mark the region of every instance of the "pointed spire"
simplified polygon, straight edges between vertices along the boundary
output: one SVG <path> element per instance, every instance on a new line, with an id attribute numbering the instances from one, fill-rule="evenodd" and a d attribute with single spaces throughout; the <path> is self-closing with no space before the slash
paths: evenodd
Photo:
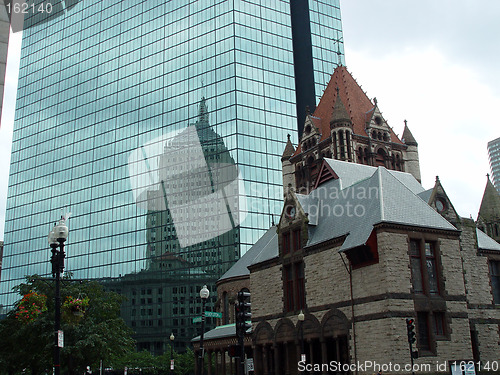
<path id="1" fill-rule="evenodd" d="M 478 216 L 482 218 L 485 223 L 491 222 L 500 218 L 500 195 L 492 183 L 490 179 L 488 173 L 487 177 L 487 181 L 483 196 L 481 203 L 479 212 Z"/>
<path id="2" fill-rule="evenodd" d="M 339 92 L 339 88 L 337 85 L 336 91 L 337 89 L 337 94 L 335 103 L 333 109 L 332 116 L 330 122 L 330 124 L 332 124 L 340 122 L 348 122 L 352 124 L 351 118 L 350 117 L 347 111 L 345 106 L 342 101 Z"/>
<path id="3" fill-rule="evenodd" d="M 290 138 L 291 138 L 290 134 L 288 134 L 287 137 L 288 138 L 286 146 L 282 156 L 282 161 L 287 160 L 295 153 L 295 149 L 292 143 Z"/>
<path id="4" fill-rule="evenodd" d="M 207 106 L 205 97 L 202 97 L 200 103 L 199 107 L 198 120 L 200 122 L 204 122 L 208 123 L 208 108 Z"/>
<path id="5" fill-rule="evenodd" d="M 418 146 L 418 144 L 411 132 L 407 124 L 407 120 L 404 120 L 405 125 L 402 137 L 402 141 L 407 145 L 416 146 Z"/>

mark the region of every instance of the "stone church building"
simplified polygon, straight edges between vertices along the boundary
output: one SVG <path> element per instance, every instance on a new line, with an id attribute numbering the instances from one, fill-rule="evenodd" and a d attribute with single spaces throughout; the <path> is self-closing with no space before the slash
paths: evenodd
<path id="1" fill-rule="evenodd" d="M 500 359 L 500 244 L 478 228 L 473 220 L 458 216 L 438 177 L 432 189 L 425 190 L 420 183 L 417 143 L 406 125 L 400 141 L 382 116 L 376 101 L 371 102 L 344 67 L 338 67 L 315 112 L 307 115 L 303 135 L 296 149 L 289 140 L 283 155 L 284 205 L 280 220 L 217 282 L 218 308 L 223 314 L 222 325 L 204 335 L 206 356 L 214 361 L 216 374 L 230 373 L 236 364 L 228 356 L 228 348 L 234 344 L 234 304 L 237 291 L 247 287 L 251 293 L 252 327 L 245 338 L 246 356 L 253 359 L 255 374 L 293 375 L 302 371 L 299 363 L 324 365 L 318 373 L 411 373 L 406 318 L 415 319 L 416 341 L 412 349 L 419 355 L 414 360 L 419 372 L 437 373 L 436 364 L 456 360 L 471 360 L 485 364 Z M 194 339 L 195 350 L 199 349 L 199 340 Z"/>

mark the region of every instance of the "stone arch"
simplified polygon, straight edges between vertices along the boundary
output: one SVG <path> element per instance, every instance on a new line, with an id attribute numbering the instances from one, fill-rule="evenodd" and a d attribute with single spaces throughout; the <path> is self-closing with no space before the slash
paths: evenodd
<path id="1" fill-rule="evenodd" d="M 274 334 L 274 342 L 291 342 L 295 341 L 295 327 L 293 323 L 290 319 L 286 318 L 281 318 L 278 322 L 275 327 Z"/>
<path id="2" fill-rule="evenodd" d="M 323 317 L 321 323 L 322 337 L 337 337 L 343 335 L 348 335 L 351 324 L 349 322 L 348 318 L 340 310 L 336 309 L 330 309 Z"/>
<path id="3" fill-rule="evenodd" d="M 320 339 L 319 338 L 321 337 L 322 331 L 321 325 L 319 321 L 314 315 L 310 314 L 305 314 L 305 318 L 303 322 L 303 328 L 302 326 L 304 338 L 305 337 L 309 339 L 316 338 Z M 301 332 L 300 331 L 298 326 L 301 322 L 297 322 L 297 333 Z"/>
<path id="4" fill-rule="evenodd" d="M 375 166 L 378 167 L 378 166 L 382 166 L 386 167 L 386 161 L 388 153 L 387 151 L 384 147 L 380 147 L 376 150 L 375 155 Z"/>
<path id="5" fill-rule="evenodd" d="M 254 331 L 252 336 L 253 344 L 256 345 L 264 345 L 268 344 L 273 341 L 274 332 L 272 326 L 266 321 L 261 321 L 257 326 Z"/>

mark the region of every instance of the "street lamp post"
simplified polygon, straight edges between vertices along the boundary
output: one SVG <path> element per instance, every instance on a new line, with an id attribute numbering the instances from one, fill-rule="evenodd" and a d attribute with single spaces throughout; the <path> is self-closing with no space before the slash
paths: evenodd
<path id="1" fill-rule="evenodd" d="M 175 337 L 173 333 L 171 333 L 170 338 L 171 342 L 170 351 L 170 362 L 171 360 L 170 369 L 170 374 L 172 374 L 174 369 L 173 367 L 174 363 L 173 356 L 173 345 Z"/>
<path id="2" fill-rule="evenodd" d="M 203 343 L 205 324 L 205 305 L 210 293 L 206 285 L 204 285 L 202 289 L 200 291 L 200 296 L 202 300 L 202 304 L 201 327 L 200 346 L 199 369 L 199 375 L 203 375 L 204 369 L 204 352 Z"/>
<path id="3" fill-rule="evenodd" d="M 68 235 L 68 228 L 65 224 L 65 219 L 61 218 L 59 222 L 49 233 L 48 239 L 52 254 L 51 258 L 52 270 L 52 274 L 55 281 L 55 294 L 54 298 L 55 306 L 55 313 L 54 328 L 55 332 L 54 353 L 54 375 L 60 375 L 60 354 L 59 337 L 61 325 L 61 312 L 60 277 L 64 270 L 64 260 L 65 256 L 64 247 L 64 243 Z"/>
<path id="4" fill-rule="evenodd" d="M 300 361 L 305 361 L 304 345 L 303 328 L 305 317 L 304 312 L 303 314 L 302 309 L 298 315 L 299 326 L 300 332 L 300 346 L 301 356 Z"/>

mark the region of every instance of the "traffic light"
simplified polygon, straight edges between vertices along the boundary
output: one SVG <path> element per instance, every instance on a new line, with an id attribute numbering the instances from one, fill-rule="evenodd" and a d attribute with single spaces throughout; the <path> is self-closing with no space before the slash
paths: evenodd
<path id="1" fill-rule="evenodd" d="M 237 345 L 230 345 L 228 348 L 228 352 L 229 356 L 234 358 L 235 357 L 239 357 L 238 349 L 239 349 Z"/>
<path id="2" fill-rule="evenodd" d="M 416 339 L 415 335 L 415 324 L 414 319 L 408 318 L 406 320 L 407 329 L 408 341 L 411 344 L 415 343 Z"/>
<path id="3" fill-rule="evenodd" d="M 236 319 L 236 334 L 238 338 L 243 338 L 246 332 L 251 326 L 250 319 L 251 321 L 251 313 L 250 292 L 243 289 L 237 293 L 237 297 L 238 301 L 235 305 Z"/>

